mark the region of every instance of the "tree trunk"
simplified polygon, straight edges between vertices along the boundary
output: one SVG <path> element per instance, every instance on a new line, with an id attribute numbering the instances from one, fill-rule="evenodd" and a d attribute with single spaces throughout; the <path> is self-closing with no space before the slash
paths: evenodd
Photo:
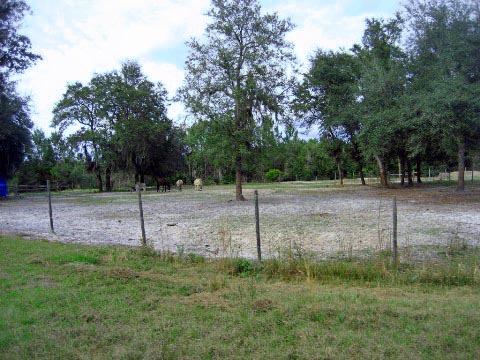
<path id="1" fill-rule="evenodd" d="M 207 160 L 205 156 L 204 159 L 204 179 L 206 180 L 208 176 L 207 175 Z"/>
<path id="2" fill-rule="evenodd" d="M 417 173 L 416 177 L 417 179 L 417 183 L 420 184 L 422 183 L 421 176 L 421 159 L 418 157 L 417 156 L 416 163 L 416 173 Z"/>
<path id="3" fill-rule="evenodd" d="M 219 183 L 223 183 L 223 178 L 222 169 L 220 166 L 218 169 L 218 175 Z"/>
<path id="4" fill-rule="evenodd" d="M 364 167 L 360 166 L 359 169 L 361 181 L 362 185 L 366 185 L 365 177 L 364 175 L 363 168 Z"/>
<path id="5" fill-rule="evenodd" d="M 145 183 L 145 178 L 144 173 L 140 173 L 140 181 L 141 183 Z"/>
<path id="6" fill-rule="evenodd" d="M 112 191 L 111 180 L 111 166 L 107 166 L 105 172 L 105 184 L 106 192 L 110 192 Z"/>
<path id="7" fill-rule="evenodd" d="M 366 183 L 363 170 L 363 160 L 361 152 L 357 143 L 357 141 L 354 141 L 354 135 L 350 135 L 352 146 L 353 157 L 358 167 L 362 185 L 366 185 Z"/>
<path id="8" fill-rule="evenodd" d="M 343 179 L 343 175 L 341 167 L 341 160 L 337 158 L 336 160 L 337 164 L 337 169 L 339 174 L 340 186 L 343 186 L 344 184 Z"/>
<path id="9" fill-rule="evenodd" d="M 99 192 L 103 192 L 103 186 L 102 177 L 100 169 L 98 169 L 96 170 L 97 184 L 97 188 Z"/>
<path id="10" fill-rule="evenodd" d="M 413 180 L 412 163 L 410 159 L 407 161 L 407 165 L 408 181 L 408 186 L 411 187 L 413 186 Z"/>
<path id="11" fill-rule="evenodd" d="M 405 155 L 404 157 L 403 155 L 399 157 L 399 168 L 401 184 L 402 188 L 405 184 L 405 180 L 406 166 L 406 162 Z"/>
<path id="12" fill-rule="evenodd" d="M 236 159 L 236 199 L 237 201 L 241 201 L 245 200 L 245 199 L 242 193 L 242 158 L 240 154 L 237 154 Z"/>
<path id="13" fill-rule="evenodd" d="M 377 162 L 378 168 L 379 166 L 380 182 L 382 187 L 388 187 L 388 180 L 387 173 L 385 167 L 384 162 L 382 158 L 378 156 L 375 156 L 375 158 Z"/>
<path id="14" fill-rule="evenodd" d="M 245 200 L 245 199 L 242 193 L 242 156 L 240 152 L 240 145 L 241 144 L 237 143 L 235 163 L 236 179 L 236 200 L 241 201 Z M 242 118 L 245 114 L 242 113 L 239 99 L 237 97 L 235 100 L 235 125 L 236 129 L 240 134 L 244 128 L 242 122 Z M 239 90 L 241 89 L 241 84 L 240 77 L 237 77 L 236 84 L 236 89 Z M 240 71 L 240 67 L 237 70 L 238 74 Z"/>
<path id="15" fill-rule="evenodd" d="M 457 191 L 464 191 L 465 187 L 465 182 L 464 178 L 465 172 L 465 141 L 463 137 L 459 142 L 458 147 L 458 174 Z"/>

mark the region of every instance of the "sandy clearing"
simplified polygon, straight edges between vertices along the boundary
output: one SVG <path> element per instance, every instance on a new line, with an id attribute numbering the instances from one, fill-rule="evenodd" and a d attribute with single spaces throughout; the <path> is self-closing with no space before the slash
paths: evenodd
<path id="1" fill-rule="evenodd" d="M 263 186 L 259 189 L 262 244 L 264 256 L 273 256 L 290 248 L 312 251 L 321 257 L 356 254 L 385 248 L 390 241 L 391 227 L 391 197 L 397 195 L 399 218 L 399 246 L 419 249 L 426 245 L 447 245 L 452 241 L 464 241 L 473 246 L 480 246 L 480 187 L 471 187 L 462 195 L 456 194 L 453 188 L 442 187 L 384 190 L 373 187 L 317 188 L 311 183 L 278 184 L 270 189 Z M 256 257 L 256 247 L 253 200 L 253 190 L 247 188 L 244 192 L 248 202 L 234 202 L 234 188 L 211 186 L 199 193 L 188 187 L 183 192 L 173 191 L 167 194 L 148 192 L 143 195 L 146 233 L 150 243 L 158 250 L 193 252 L 209 256 L 235 256 Z M 28 196 L 0 201 L 0 232 L 7 234 L 21 234 L 27 237 L 86 244 L 140 245 L 140 235 L 137 194 L 124 193 L 73 195 L 65 193 L 53 197 L 55 234 L 50 234 L 46 196 Z"/>

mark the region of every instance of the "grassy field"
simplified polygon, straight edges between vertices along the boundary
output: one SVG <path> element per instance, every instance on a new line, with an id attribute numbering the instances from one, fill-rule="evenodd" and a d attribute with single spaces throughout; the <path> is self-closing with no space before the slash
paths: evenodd
<path id="1" fill-rule="evenodd" d="M 99 358 L 150 359 L 236 359 L 441 358 L 480 358 L 480 281 L 477 271 L 478 249 L 445 249 L 445 262 L 402 267 L 397 271 L 389 268 L 382 258 L 360 262 L 314 262 L 297 254 L 288 254 L 282 259 L 271 259 L 261 266 L 243 259 L 211 260 L 192 254 L 157 254 L 147 249 L 88 247 L 0 237 L 0 358 L 11 359 L 47 358 L 52 359 Z"/>

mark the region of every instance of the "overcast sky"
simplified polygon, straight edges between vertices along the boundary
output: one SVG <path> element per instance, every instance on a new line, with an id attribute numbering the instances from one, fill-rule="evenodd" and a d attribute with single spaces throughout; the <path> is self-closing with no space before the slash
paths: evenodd
<path id="1" fill-rule="evenodd" d="M 192 37 L 201 37 L 208 19 L 204 15 L 210 4 L 210 0 L 27 0 L 33 11 L 33 15 L 27 15 L 22 24 L 21 32 L 30 38 L 34 52 L 41 55 L 43 59 L 19 77 L 19 91 L 31 97 L 32 117 L 35 125 L 49 134 L 53 108 L 65 91 L 67 83 L 78 81 L 86 84 L 94 74 L 119 69 L 122 62 L 128 59 L 137 60 L 150 80 L 163 82 L 172 97 L 183 80 L 183 67 L 188 51 L 184 42 Z M 262 12 L 277 12 L 281 18 L 290 17 L 297 27 L 287 37 L 294 44 L 297 57 L 304 64 L 317 48 L 330 49 L 350 48 L 353 44 L 360 41 L 364 28 L 364 19 L 368 17 L 379 17 L 388 18 L 401 8 L 401 0 L 261 0 Z M 169 110 L 170 117 L 178 123 L 185 116 L 181 104 L 172 104 Z"/>

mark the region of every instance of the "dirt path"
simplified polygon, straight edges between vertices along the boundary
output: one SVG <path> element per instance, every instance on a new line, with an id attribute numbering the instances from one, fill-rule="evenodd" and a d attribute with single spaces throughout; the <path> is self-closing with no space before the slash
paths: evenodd
<path id="1" fill-rule="evenodd" d="M 443 187 L 385 190 L 370 187 L 320 188 L 314 183 L 286 183 L 270 187 L 260 186 L 260 208 L 263 256 L 274 256 L 283 251 L 312 251 L 322 258 L 341 255 L 349 256 L 382 249 L 389 245 L 391 233 L 391 196 L 397 196 L 399 217 L 399 245 L 406 249 L 414 249 L 416 258 L 420 256 L 418 250 L 428 245 L 449 245 L 452 241 L 480 246 L 480 187 L 469 188 L 465 194 L 459 195 L 451 188 Z M 143 195 L 146 233 L 151 244 L 158 250 L 192 252 L 212 256 L 235 256 L 256 257 L 256 249 L 253 200 L 253 190 L 245 189 L 245 195 L 249 201 L 241 202 L 232 201 L 234 194 L 233 187 L 207 187 L 200 193 L 190 188 L 165 194 L 148 192 Z M 126 193 L 76 195 L 68 194 L 55 195 L 53 199 L 55 234 L 50 234 L 46 196 L 32 196 L 0 201 L 0 231 L 4 234 L 21 234 L 27 237 L 88 244 L 140 245 L 140 229 L 136 194 Z"/>

